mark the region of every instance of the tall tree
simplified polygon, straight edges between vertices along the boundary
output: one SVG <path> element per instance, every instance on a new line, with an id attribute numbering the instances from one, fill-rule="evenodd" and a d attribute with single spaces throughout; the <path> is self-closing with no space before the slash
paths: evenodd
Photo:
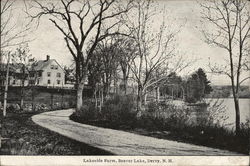
<path id="1" fill-rule="evenodd" d="M 120 68 L 122 72 L 122 89 L 124 90 L 124 94 L 127 94 L 128 81 L 131 74 L 131 65 L 132 61 L 136 58 L 136 54 L 137 50 L 136 44 L 134 39 L 127 37 L 121 37 L 123 38 L 118 38 L 117 41 L 118 58 Z"/>
<path id="2" fill-rule="evenodd" d="M 212 92 L 212 86 L 211 88 L 210 82 L 207 78 L 206 74 L 203 69 L 200 68 L 188 77 L 187 82 L 184 83 L 187 85 L 184 85 L 186 93 L 186 98 L 184 99 L 188 102 L 194 103 L 201 100 L 205 97 L 206 94 L 210 94 L 211 90 Z"/>
<path id="3" fill-rule="evenodd" d="M 171 28 L 171 24 L 166 22 L 166 11 L 162 5 L 161 7 L 158 3 L 151 0 L 135 1 L 135 10 L 133 10 L 133 19 L 129 19 L 127 26 L 131 31 L 131 35 L 135 43 L 136 51 L 135 53 L 137 58 L 133 58 L 131 63 L 130 68 L 133 74 L 133 78 L 137 84 L 138 89 L 137 92 L 137 105 L 138 115 L 139 117 L 143 108 L 143 97 L 145 101 L 145 94 L 147 94 L 147 90 L 149 87 L 156 86 L 160 82 L 167 78 L 167 72 L 180 69 L 183 64 L 180 60 L 181 58 L 177 59 L 176 52 L 175 42 L 175 38 L 178 33 L 181 30 L 177 28 Z M 161 25 L 160 25 L 155 28 L 155 19 L 162 19 Z M 170 62 L 175 59 L 174 65 L 170 65 Z M 169 69 L 173 67 L 174 69 Z"/>
<path id="4" fill-rule="evenodd" d="M 24 20 L 22 25 L 18 24 L 17 21 L 13 15 L 16 10 L 15 4 L 18 2 L 14 0 L 1 0 L 0 3 L 0 16 L 1 20 L 0 29 L 0 35 L 1 41 L 0 39 L 1 44 L 0 57 L 0 65 L 1 70 L 3 68 L 2 64 L 7 63 L 7 68 L 5 77 L 6 81 L 5 80 L 4 101 L 4 115 L 6 115 L 6 108 L 8 91 L 9 69 L 9 64 L 10 62 L 13 58 L 11 51 L 12 48 L 21 44 L 23 44 L 29 41 L 27 37 L 27 33 L 31 28 L 30 29 L 30 24 L 26 24 Z M 5 58 L 7 60 L 4 60 L 4 56 Z"/>
<path id="5" fill-rule="evenodd" d="M 236 127 L 236 134 L 239 134 L 240 130 L 240 119 L 239 96 L 239 89 L 240 85 L 250 77 L 242 78 L 244 70 L 249 70 L 249 54 L 250 46 L 249 42 L 250 36 L 250 2 L 243 0 L 210 0 L 200 4 L 203 10 L 202 15 L 203 21 L 206 21 L 206 26 L 211 28 L 209 29 L 203 29 L 203 33 L 208 44 L 214 45 L 225 50 L 228 56 L 225 66 L 220 65 L 216 64 L 211 66 L 212 72 L 220 74 L 224 74 L 228 76 L 231 81 L 231 85 L 235 108 L 236 117 L 235 121 Z"/>
<path id="6" fill-rule="evenodd" d="M 104 88 L 104 95 L 107 96 L 109 95 L 110 91 L 111 82 L 113 81 L 115 82 L 117 78 L 116 77 L 116 72 L 117 74 L 119 56 L 118 53 L 117 44 L 114 38 L 112 36 L 111 38 L 107 38 L 99 43 L 95 52 L 101 57 L 103 69 L 102 77 L 102 81 Z"/>
<path id="7" fill-rule="evenodd" d="M 114 30 L 117 26 L 121 24 L 123 20 L 121 19 L 115 19 L 125 13 L 131 8 L 131 1 L 122 1 L 124 2 L 113 0 L 99 0 L 95 1 L 85 0 L 82 1 L 74 0 L 46 1 L 37 0 L 33 2 L 33 7 L 37 13 L 30 16 L 33 18 L 40 18 L 45 15 L 49 16 L 49 19 L 54 25 L 62 34 L 66 43 L 67 47 L 74 59 L 76 66 L 76 73 L 77 95 L 77 111 L 82 107 L 82 96 L 84 85 L 85 80 L 86 82 L 89 62 L 92 55 L 97 45 L 97 43 L 106 38 L 107 36 L 119 34 L 118 29 Z M 86 43 L 91 40 L 92 40 L 90 48 L 86 51 Z M 103 24 L 108 21 L 109 21 L 107 25 Z M 41 10 L 37 12 L 37 8 Z"/>
<path id="8" fill-rule="evenodd" d="M 156 3 L 150 0 L 143 0 L 141 1 L 135 1 L 135 9 L 136 15 L 135 22 L 132 22 L 128 27 L 132 30 L 132 34 L 136 44 L 137 50 L 137 57 L 133 59 L 132 64 L 131 62 L 130 68 L 133 74 L 138 87 L 137 94 L 137 104 L 138 116 L 140 116 L 142 110 L 142 106 L 143 96 L 145 95 L 147 88 L 157 83 L 161 78 L 156 76 L 156 72 L 165 65 L 167 59 L 173 55 L 173 51 L 174 49 L 171 45 L 174 39 L 175 34 L 170 32 L 171 33 L 165 33 L 167 28 L 165 22 L 165 17 L 163 13 L 162 23 L 157 32 L 153 27 L 154 15 L 156 14 L 154 8 Z"/>
<path id="9" fill-rule="evenodd" d="M 211 82 L 207 79 L 207 75 L 206 74 L 202 68 L 199 68 L 196 72 L 196 73 L 198 76 L 201 83 L 202 81 L 203 87 L 202 97 L 203 97 L 207 94 L 210 94 L 213 90 L 210 84 Z"/>
<path id="10" fill-rule="evenodd" d="M 14 65 L 15 65 L 22 70 L 20 70 L 20 75 L 19 77 L 21 81 L 20 88 L 20 107 L 22 110 L 24 102 L 25 88 L 25 81 L 27 81 L 29 77 L 31 67 L 35 61 L 31 54 L 29 53 L 29 49 L 28 44 L 24 44 L 26 45 L 21 45 L 16 49 L 15 54 L 15 58 L 13 60 Z M 27 85 L 29 84 L 28 82 Z"/>

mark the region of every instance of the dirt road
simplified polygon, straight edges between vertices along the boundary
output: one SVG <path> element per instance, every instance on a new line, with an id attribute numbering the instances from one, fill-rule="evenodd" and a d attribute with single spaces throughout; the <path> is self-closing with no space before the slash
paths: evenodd
<path id="1" fill-rule="evenodd" d="M 85 143 L 89 145 L 97 148 L 102 149 L 116 155 L 176 155 L 187 155 L 185 156 L 194 155 L 240 155 L 229 151 L 211 148 L 173 141 L 144 136 L 122 131 L 115 130 L 98 127 L 77 123 L 69 119 L 69 116 L 73 113 L 74 109 L 68 109 L 66 110 L 62 110 L 44 113 L 33 116 L 32 120 L 39 125 L 48 129 L 75 140 Z"/>

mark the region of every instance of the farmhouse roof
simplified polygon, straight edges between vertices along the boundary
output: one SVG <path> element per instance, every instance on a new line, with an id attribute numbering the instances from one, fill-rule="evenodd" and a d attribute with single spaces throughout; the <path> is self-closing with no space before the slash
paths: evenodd
<path id="1" fill-rule="evenodd" d="M 40 60 L 36 62 L 33 66 L 33 70 L 37 71 L 41 71 L 42 70 L 48 66 L 54 61 L 57 63 L 60 68 L 64 71 L 64 70 L 60 65 L 55 59 L 51 59 L 47 60 Z"/>
<path id="2" fill-rule="evenodd" d="M 54 59 L 50 59 L 52 60 L 42 60 L 36 61 L 38 62 L 34 64 L 33 69 L 34 70 L 38 71 L 41 70 L 42 70 L 53 62 L 51 61 L 54 61 Z"/>

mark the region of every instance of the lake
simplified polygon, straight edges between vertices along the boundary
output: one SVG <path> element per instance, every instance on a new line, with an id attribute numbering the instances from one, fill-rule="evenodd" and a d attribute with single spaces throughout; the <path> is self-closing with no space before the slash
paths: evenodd
<path id="1" fill-rule="evenodd" d="M 225 122 L 225 124 L 232 124 L 228 126 L 231 127 L 229 128 L 234 127 L 235 121 L 235 110 L 233 98 L 221 98 L 220 101 L 224 101 L 222 103 L 223 106 L 225 106 L 225 113 L 228 118 Z M 241 122 L 245 123 L 247 119 L 250 119 L 250 99 L 243 99 L 243 98 L 239 100 L 240 110 L 240 114 Z M 212 100 L 211 104 L 216 101 L 216 99 L 212 99 Z M 207 100 L 211 100 L 211 99 L 207 99 Z"/>

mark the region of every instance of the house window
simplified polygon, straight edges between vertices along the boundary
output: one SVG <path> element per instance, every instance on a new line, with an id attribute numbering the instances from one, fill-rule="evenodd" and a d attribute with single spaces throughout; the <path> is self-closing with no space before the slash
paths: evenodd
<path id="1" fill-rule="evenodd" d="M 51 76 L 51 72 L 47 72 L 47 76 L 50 77 Z"/>
<path id="2" fill-rule="evenodd" d="M 57 73 L 57 77 L 61 78 L 59 77 L 61 77 L 61 73 Z"/>
<path id="3" fill-rule="evenodd" d="M 14 86 L 16 84 L 16 80 L 14 78 L 13 83 Z"/>
<path id="4" fill-rule="evenodd" d="M 57 84 L 59 85 L 60 84 L 60 80 L 57 80 Z"/>
<path id="5" fill-rule="evenodd" d="M 58 69 L 58 66 L 53 67 L 56 69 Z"/>
<path id="6" fill-rule="evenodd" d="M 37 84 L 39 84 L 39 78 L 37 81 Z"/>
<path id="7" fill-rule="evenodd" d="M 54 65 L 51 65 L 51 69 L 54 69 Z"/>
<path id="8" fill-rule="evenodd" d="M 49 84 L 52 82 L 49 80 L 46 82 Z"/>

